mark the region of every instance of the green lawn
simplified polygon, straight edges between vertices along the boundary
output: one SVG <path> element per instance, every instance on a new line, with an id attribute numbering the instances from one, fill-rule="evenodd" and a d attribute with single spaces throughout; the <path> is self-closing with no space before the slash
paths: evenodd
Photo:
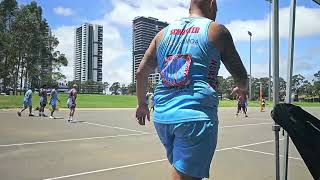
<path id="1" fill-rule="evenodd" d="M 77 101 L 77 107 L 82 108 L 132 108 L 136 107 L 136 96 L 131 96 L 99 95 L 79 94 Z M 0 96 L 0 109 L 17 108 L 23 106 L 23 96 Z M 236 101 L 232 100 L 228 101 L 224 100 L 225 101 L 220 101 L 219 107 L 235 107 Z M 57 105 L 61 108 L 66 108 L 67 94 L 59 94 L 59 98 L 61 102 Z M 294 103 L 300 106 L 307 107 L 320 107 L 320 103 L 298 102 Z M 33 97 L 33 107 L 39 106 L 39 96 L 34 94 Z M 249 101 L 249 107 L 259 107 L 259 101 Z M 267 101 L 267 107 L 271 107 L 273 102 Z"/>

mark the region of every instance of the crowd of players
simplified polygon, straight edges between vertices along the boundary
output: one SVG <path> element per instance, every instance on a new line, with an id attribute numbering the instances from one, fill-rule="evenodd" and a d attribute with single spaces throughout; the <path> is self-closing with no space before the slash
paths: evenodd
<path id="1" fill-rule="evenodd" d="M 72 89 L 68 92 L 69 96 L 68 94 L 67 106 L 70 110 L 69 116 L 67 120 L 69 122 L 73 121 L 73 118 L 76 106 L 77 90 L 77 86 L 78 85 L 74 84 Z M 35 110 L 39 111 L 39 117 L 47 117 L 47 116 L 44 112 L 45 107 L 48 103 L 48 99 L 47 86 L 43 85 L 39 92 L 40 100 L 39 104 L 40 106 L 35 108 Z M 51 91 L 50 94 L 49 107 L 50 105 L 50 114 L 49 118 L 52 119 L 56 119 L 53 115 L 54 113 L 57 109 L 57 102 L 61 102 L 59 101 L 57 88 L 58 87 L 54 86 Z M 24 99 L 24 103 L 23 101 L 24 108 L 17 112 L 18 116 L 21 116 L 22 112 L 27 109 L 29 108 L 29 116 L 35 116 L 32 112 L 32 97 L 33 89 L 30 88 L 25 94 Z M 247 112 L 248 108 L 247 97 L 238 96 L 237 99 L 237 109 L 236 116 L 238 116 L 240 112 L 244 113 L 246 118 L 247 116 L 248 118 Z M 154 97 L 152 93 L 147 93 L 146 96 L 146 102 L 149 106 L 149 99 L 151 99 L 151 102 L 150 111 L 154 111 Z M 262 102 L 262 110 L 266 109 L 265 108 L 265 100 L 263 97 Z"/>
<path id="2" fill-rule="evenodd" d="M 74 84 L 72 89 L 68 92 L 67 106 L 70 110 L 68 119 L 68 122 L 72 122 L 76 106 L 77 92 L 77 86 L 78 85 Z M 44 112 L 46 105 L 47 107 L 48 101 L 48 97 L 47 86 L 43 85 L 39 92 L 40 99 L 39 103 L 39 107 L 37 107 L 33 110 L 39 111 L 39 117 L 47 117 L 47 116 Z M 50 114 L 49 118 L 51 119 L 55 119 L 54 114 L 53 116 L 54 113 L 57 109 L 57 102 L 60 102 L 58 95 L 57 86 L 56 86 L 51 87 L 51 88 L 49 104 L 50 108 Z M 17 112 L 18 116 L 21 116 L 22 112 L 27 109 L 29 108 L 29 116 L 36 116 L 31 112 L 33 112 L 32 103 L 32 95 L 35 89 L 31 88 L 25 93 L 23 104 L 24 108 Z"/>

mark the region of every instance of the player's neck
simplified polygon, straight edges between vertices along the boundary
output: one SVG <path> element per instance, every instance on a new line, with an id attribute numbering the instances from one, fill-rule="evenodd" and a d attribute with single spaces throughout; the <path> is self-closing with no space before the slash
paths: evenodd
<path id="1" fill-rule="evenodd" d="M 194 9 L 190 11 L 189 16 L 190 17 L 207 17 L 205 15 L 201 10 L 197 9 Z"/>

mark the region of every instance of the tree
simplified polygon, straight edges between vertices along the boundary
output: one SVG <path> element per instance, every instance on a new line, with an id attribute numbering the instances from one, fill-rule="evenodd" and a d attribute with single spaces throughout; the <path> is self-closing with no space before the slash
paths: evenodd
<path id="1" fill-rule="evenodd" d="M 224 81 L 225 84 L 224 85 L 225 89 L 224 90 L 223 89 L 224 93 L 228 99 L 233 99 L 235 98 L 234 95 L 231 94 L 233 89 L 235 86 L 234 80 L 232 76 L 227 77 Z"/>
<path id="2" fill-rule="evenodd" d="M 8 86 L 12 86 L 15 63 L 16 57 L 15 59 L 15 54 L 12 48 L 13 46 L 12 37 L 13 37 L 11 32 L 12 30 L 12 26 L 14 19 L 15 21 L 16 13 L 18 6 L 16 0 L 3 0 L 0 4 L 0 79 L 3 79 L 3 84 L 5 92 Z"/>
<path id="3" fill-rule="evenodd" d="M 296 75 L 292 76 L 292 91 L 295 92 L 295 95 L 298 96 L 300 91 L 302 90 L 301 88 L 303 85 L 303 83 L 305 79 L 301 74 Z"/>
<path id="4" fill-rule="evenodd" d="M 120 87 L 120 83 L 118 82 L 114 82 L 110 88 L 109 89 L 112 93 L 113 94 L 118 95 L 119 93 Z"/>
<path id="5" fill-rule="evenodd" d="M 223 95 L 224 93 L 225 95 L 226 84 L 225 86 L 225 81 L 223 77 L 224 76 L 218 76 L 217 80 L 218 78 L 218 83 L 217 90 L 221 97 L 222 99 Z"/>
<path id="6" fill-rule="evenodd" d="M 305 95 L 307 97 L 313 97 L 314 95 L 314 88 L 312 84 L 307 80 L 306 79 L 303 83 L 303 85 L 301 87 L 301 93 Z"/>
<path id="7" fill-rule="evenodd" d="M 70 81 L 67 83 L 68 89 L 72 89 L 74 84 L 76 84 L 78 87 L 78 91 L 81 87 L 81 81 L 77 80 L 72 80 L 74 81 Z"/>
<path id="8" fill-rule="evenodd" d="M 132 95 L 134 95 L 134 94 L 136 91 L 136 85 L 134 83 L 130 83 L 128 86 L 128 93 Z"/>
<path id="9" fill-rule="evenodd" d="M 253 76 L 252 81 L 252 98 L 255 99 L 259 99 L 260 95 L 260 84 L 262 84 L 262 94 L 263 96 L 267 96 L 268 94 L 268 83 L 269 79 L 268 77 L 258 78 L 254 78 Z"/>
<path id="10" fill-rule="evenodd" d="M 279 98 L 282 102 L 285 98 L 286 94 L 286 81 L 281 77 L 279 77 Z"/>
<path id="11" fill-rule="evenodd" d="M 319 96 L 318 97 L 320 100 L 320 69 L 318 72 L 314 74 L 314 78 L 315 77 L 313 81 L 314 83 L 314 94 Z"/>
<path id="12" fill-rule="evenodd" d="M 3 79 L 5 88 L 8 86 L 12 87 L 16 90 L 19 84 L 20 88 L 28 86 L 35 86 L 37 87 L 43 84 L 54 84 L 59 80 L 63 79 L 64 75 L 59 72 L 61 66 L 66 66 L 68 62 L 64 55 L 54 49 L 59 45 L 58 39 L 53 36 L 47 21 L 42 16 L 42 8 L 34 1 L 29 4 L 25 5 L 19 7 L 15 0 L 3 0 L 0 4 L 0 79 Z"/>
<path id="13" fill-rule="evenodd" d="M 106 92 L 109 87 L 109 83 L 107 82 L 103 82 L 103 91 Z"/>
<path id="14" fill-rule="evenodd" d="M 122 84 L 120 90 L 122 95 L 127 95 L 128 93 L 128 87 L 124 84 Z"/>

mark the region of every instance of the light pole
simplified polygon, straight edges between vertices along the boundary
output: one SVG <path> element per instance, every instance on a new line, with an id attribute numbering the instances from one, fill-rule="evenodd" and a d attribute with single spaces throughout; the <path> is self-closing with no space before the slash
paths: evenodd
<path id="1" fill-rule="evenodd" d="M 248 34 L 250 38 L 250 66 L 249 70 L 250 68 L 249 72 L 250 70 L 249 86 L 249 100 L 253 99 L 252 98 L 252 93 L 251 88 L 252 82 L 252 78 L 251 63 L 251 44 L 252 34 L 249 30 L 248 33 Z"/>
<path id="2" fill-rule="evenodd" d="M 269 10 L 270 14 L 269 19 L 269 75 L 268 90 L 268 100 L 271 100 L 271 11 L 272 0 L 265 0 L 270 3 L 270 7 Z"/>

